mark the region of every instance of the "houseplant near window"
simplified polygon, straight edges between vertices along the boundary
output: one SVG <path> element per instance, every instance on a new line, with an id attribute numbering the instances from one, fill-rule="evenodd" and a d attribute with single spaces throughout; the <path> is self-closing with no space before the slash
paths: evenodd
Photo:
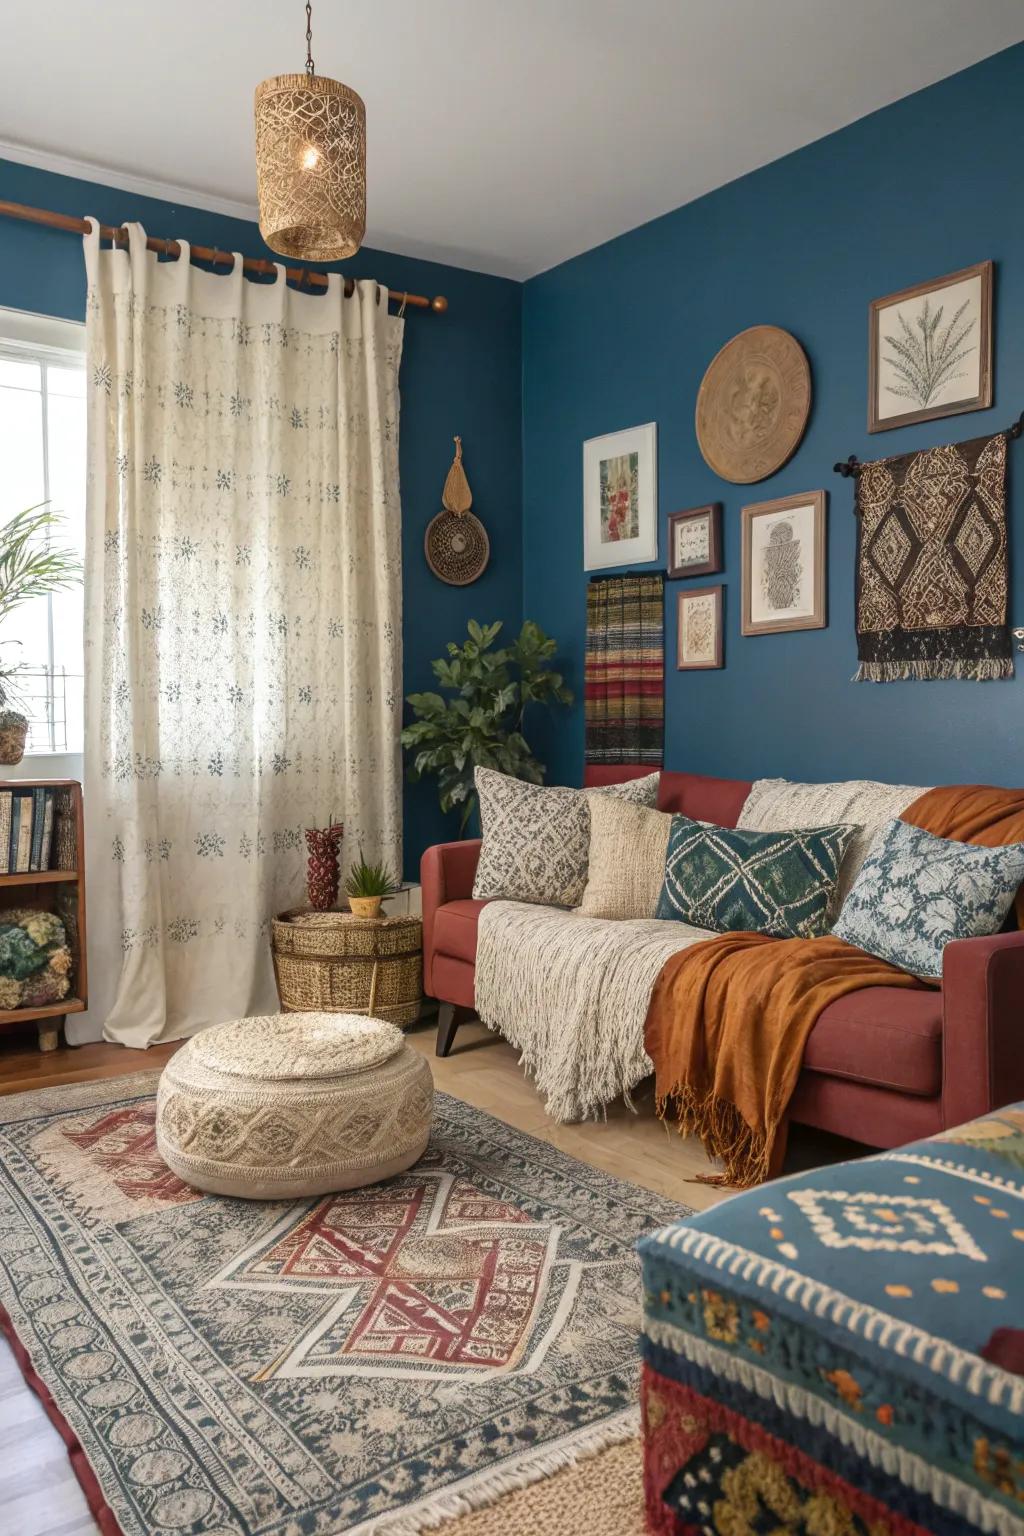
<path id="1" fill-rule="evenodd" d="M 429 773 L 437 776 L 441 811 L 461 807 L 460 832 L 464 832 L 476 804 L 473 773 L 476 766 L 489 767 L 536 784 L 543 781 L 544 765 L 535 757 L 523 733 L 526 710 L 532 704 L 570 704 L 573 698 L 560 673 L 549 669 L 558 647 L 533 621 L 526 621 L 512 644 L 495 650 L 494 643 L 503 626 L 500 622 L 482 626 L 472 619 L 468 625 L 468 640 L 461 645 L 449 641 L 446 657 L 433 661 L 432 669 L 447 697 L 439 692 L 413 693 L 406 698 L 417 718 L 402 731 L 402 744 L 414 751 L 408 775 L 414 783 Z"/>
<path id="2" fill-rule="evenodd" d="M 74 584 L 81 579 L 81 563 L 71 548 L 54 547 L 50 541 L 53 531 L 63 525 L 63 518 L 40 504 L 15 515 L 0 530 L 0 635 L 8 618 L 24 603 Z M 16 679 L 25 666 L 21 661 L 7 662 L 5 649 L 0 655 L 0 765 L 13 766 L 23 758 L 29 720 L 19 709 L 11 707 L 22 702 Z M 0 639 L 1 647 L 20 645 L 17 641 Z"/>
<path id="3" fill-rule="evenodd" d="M 366 918 L 375 918 L 379 915 L 382 899 L 399 889 L 399 884 L 393 873 L 382 863 L 371 864 L 366 861 L 360 848 L 358 859 L 351 867 L 346 882 L 346 892 L 349 898 L 349 906 L 355 916 Z"/>

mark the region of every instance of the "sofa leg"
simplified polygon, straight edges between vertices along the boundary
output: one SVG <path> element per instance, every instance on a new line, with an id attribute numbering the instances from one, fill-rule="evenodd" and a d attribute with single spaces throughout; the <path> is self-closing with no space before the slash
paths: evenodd
<path id="1" fill-rule="evenodd" d="M 457 1005 L 442 1003 L 439 1009 L 435 1054 L 439 1057 L 445 1057 L 449 1055 L 456 1031 L 461 1023 L 465 1022 L 471 1015 L 471 1010 Z"/>

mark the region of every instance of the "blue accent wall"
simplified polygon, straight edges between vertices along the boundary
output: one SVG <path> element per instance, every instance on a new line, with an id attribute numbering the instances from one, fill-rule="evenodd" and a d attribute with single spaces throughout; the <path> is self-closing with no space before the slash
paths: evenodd
<path id="1" fill-rule="evenodd" d="M 431 685 L 430 662 L 472 617 L 518 627 L 521 611 L 521 284 L 441 264 L 365 249 L 343 267 L 347 275 L 373 277 L 395 289 L 448 296 L 449 310 L 442 316 L 411 311 L 407 315 L 401 379 L 402 408 L 400 454 L 403 518 L 405 691 Z M 186 206 L 179 206 L 0 160 L 0 198 L 79 216 L 92 215 L 109 224 L 140 221 L 149 234 L 280 260 L 263 245 L 257 225 Z M 77 320 L 84 319 L 85 279 L 81 243 L 66 233 L 0 218 L 0 305 Z M 462 435 L 475 509 L 485 523 L 491 540 L 491 563 L 481 580 L 467 590 L 445 586 L 429 573 L 422 550 L 425 527 L 438 510 L 456 432 Z M 405 873 L 417 879 L 421 849 L 452 834 L 450 819 L 441 817 L 432 783 L 408 787 L 405 802 Z"/>
<path id="2" fill-rule="evenodd" d="M 814 780 L 861 775 L 915 783 L 966 781 L 1024 784 L 1024 655 L 1015 681 L 855 684 L 853 486 L 832 473 L 832 463 L 852 453 L 866 460 L 1005 428 L 1024 408 L 1024 45 L 1008 50 L 530 281 L 524 294 L 524 611 L 560 639 L 573 688 L 581 695 L 586 575 L 583 570 L 581 445 L 585 438 L 655 420 L 659 436 L 660 552 L 664 563 L 668 513 L 714 500 L 723 502 L 725 569 L 722 576 L 666 585 L 666 765 L 738 778 L 777 774 Z M 995 261 L 995 407 L 874 435 L 867 434 L 867 315 L 869 300 L 988 258 Z M 808 430 L 795 457 L 771 479 L 745 488 L 718 479 L 700 455 L 694 432 L 694 403 L 705 367 L 730 336 L 758 322 L 782 326 L 799 338 L 811 361 L 814 400 Z M 824 487 L 828 493 L 828 627 L 824 630 L 744 638 L 740 634 L 740 509 L 743 504 Z M 725 669 L 681 674 L 675 670 L 675 597 L 681 586 L 725 582 Z M 1024 440 L 1010 446 L 1011 623 L 1024 625 Z M 579 782 L 583 746 L 582 708 L 538 733 L 552 782 Z"/>

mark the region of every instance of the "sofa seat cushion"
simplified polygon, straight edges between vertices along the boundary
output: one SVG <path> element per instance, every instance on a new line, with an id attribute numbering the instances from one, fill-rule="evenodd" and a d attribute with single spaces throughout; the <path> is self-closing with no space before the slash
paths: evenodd
<path id="1" fill-rule="evenodd" d="M 936 1096 L 941 1092 L 943 1004 L 940 990 L 878 987 L 851 993 L 830 1004 L 820 1015 L 808 1039 L 803 1064 L 807 1070 L 922 1096 Z"/>
<path id="2" fill-rule="evenodd" d="M 480 911 L 487 904 L 484 900 L 467 898 L 449 902 L 437 908 L 434 920 L 434 952 L 466 961 L 471 965 L 475 962 L 477 943 L 477 924 Z"/>

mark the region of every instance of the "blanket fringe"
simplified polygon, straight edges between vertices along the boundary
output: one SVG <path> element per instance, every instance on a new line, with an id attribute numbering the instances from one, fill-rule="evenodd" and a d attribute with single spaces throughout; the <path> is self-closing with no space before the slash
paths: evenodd
<path id="1" fill-rule="evenodd" d="M 1014 675 L 1013 657 L 970 660 L 939 659 L 890 661 L 861 661 L 852 681 L 884 682 L 906 680 L 931 680 L 954 679 L 983 681 L 1012 679 Z"/>
<path id="2" fill-rule="evenodd" d="M 697 1175 L 695 1181 L 721 1187 L 749 1188 L 763 1183 L 770 1177 L 771 1157 L 777 1126 L 769 1125 L 767 1137 L 755 1131 L 745 1122 L 735 1105 L 708 1092 L 702 1095 L 684 1083 L 677 1083 L 672 1090 L 657 1099 L 656 1110 L 662 1121 L 674 1116 L 680 1136 L 697 1135 L 708 1156 L 724 1163 L 724 1168 L 721 1174 Z"/>
<path id="3" fill-rule="evenodd" d="M 569 1437 L 562 1443 L 519 1458 L 513 1464 L 482 1475 L 465 1490 L 457 1487 L 426 1498 L 420 1507 L 356 1527 L 351 1536 L 360 1536 L 360 1531 L 382 1536 L 422 1536 L 423 1532 L 436 1530 L 452 1520 L 497 1503 L 503 1498 L 635 1437 L 640 1432 L 640 1409 L 635 1406 Z"/>

